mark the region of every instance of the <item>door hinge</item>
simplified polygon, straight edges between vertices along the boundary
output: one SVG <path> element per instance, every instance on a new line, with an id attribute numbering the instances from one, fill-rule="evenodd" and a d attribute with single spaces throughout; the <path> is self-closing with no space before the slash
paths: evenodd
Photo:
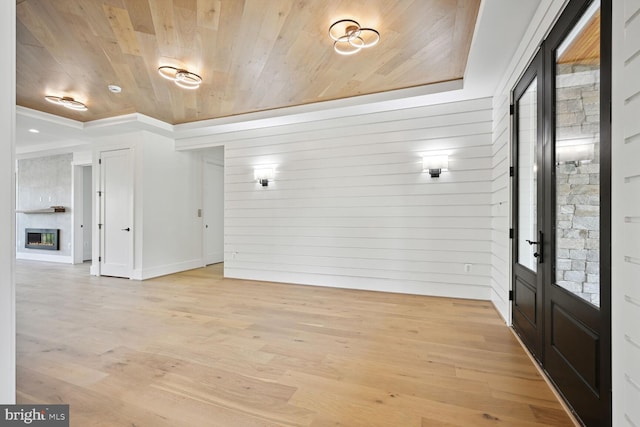
<path id="1" fill-rule="evenodd" d="M 510 104 L 509 110 L 509 114 L 514 116 L 515 110 L 514 104 Z"/>
<path id="2" fill-rule="evenodd" d="M 514 177 L 514 175 L 515 171 L 513 166 L 510 166 L 509 171 L 509 175 L 510 177 Z"/>
<path id="3" fill-rule="evenodd" d="M 509 293 L 509 301 L 513 301 L 513 290 L 510 290 Z"/>
<path id="4" fill-rule="evenodd" d="M 102 195 L 102 191 L 97 191 L 98 196 L 101 197 Z"/>
<path id="5" fill-rule="evenodd" d="M 101 256 L 99 256 L 99 262 L 103 261 L 102 260 Z"/>
<path id="6" fill-rule="evenodd" d="M 101 166 L 102 161 L 101 157 L 98 162 Z"/>
<path id="7" fill-rule="evenodd" d="M 512 239 L 514 238 L 514 230 L 515 229 L 511 228 L 509 230 L 509 238 Z"/>
<path id="8" fill-rule="evenodd" d="M 103 229 L 102 228 L 102 225 L 104 224 L 98 224 L 99 230 Z"/>

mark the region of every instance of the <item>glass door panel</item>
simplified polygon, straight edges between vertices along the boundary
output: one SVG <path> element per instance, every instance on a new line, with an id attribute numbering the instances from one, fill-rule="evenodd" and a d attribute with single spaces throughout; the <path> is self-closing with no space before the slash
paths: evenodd
<path id="1" fill-rule="evenodd" d="M 518 113 L 518 139 L 517 159 L 518 171 L 518 263 L 534 272 L 537 271 L 536 246 L 537 234 L 537 196 L 538 192 L 537 185 L 537 119 L 537 78 L 535 78 L 528 87 L 517 103 Z"/>
<path id="2" fill-rule="evenodd" d="M 555 111 L 555 188 L 556 200 L 555 219 L 556 235 L 555 278 L 556 284 L 599 307 L 600 295 L 600 89 L 600 1 L 594 1 L 574 28 L 565 38 L 556 51 L 555 64 Z"/>

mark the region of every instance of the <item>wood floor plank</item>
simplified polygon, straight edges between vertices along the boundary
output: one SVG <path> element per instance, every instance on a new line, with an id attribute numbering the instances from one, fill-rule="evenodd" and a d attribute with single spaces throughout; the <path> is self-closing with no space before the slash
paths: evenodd
<path id="1" fill-rule="evenodd" d="M 191 426 L 241 427 L 270 426 L 422 427 L 427 426 L 571 426 L 571 421 L 524 351 L 489 302 L 225 279 L 221 264 L 141 282 L 88 275 L 88 265 L 64 265 L 17 261 L 17 400 L 21 403 L 70 403 L 71 426 Z"/>

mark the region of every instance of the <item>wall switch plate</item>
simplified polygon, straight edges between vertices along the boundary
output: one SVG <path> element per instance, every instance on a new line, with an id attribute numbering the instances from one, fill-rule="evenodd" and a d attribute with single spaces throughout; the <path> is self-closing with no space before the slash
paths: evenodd
<path id="1" fill-rule="evenodd" d="M 198 209 L 197 211 L 197 215 L 199 218 L 202 217 L 202 209 Z"/>
<path id="2" fill-rule="evenodd" d="M 466 272 L 470 272 L 472 267 L 472 264 L 465 264 L 464 267 L 464 271 Z"/>

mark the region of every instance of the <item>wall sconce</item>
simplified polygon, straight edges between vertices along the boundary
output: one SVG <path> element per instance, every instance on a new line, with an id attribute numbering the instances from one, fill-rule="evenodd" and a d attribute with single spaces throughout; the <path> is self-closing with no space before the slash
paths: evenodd
<path id="1" fill-rule="evenodd" d="M 254 172 L 254 179 L 256 180 L 264 187 L 268 186 L 269 181 L 273 181 L 274 175 L 274 170 L 271 168 L 264 168 L 260 169 L 255 169 Z"/>
<path id="2" fill-rule="evenodd" d="M 442 171 L 448 171 L 448 155 L 438 155 L 436 156 L 423 156 L 423 171 L 427 171 L 433 179 L 439 177 Z"/>
<path id="3" fill-rule="evenodd" d="M 586 144 L 582 144 L 558 146 L 556 148 L 556 165 L 568 164 L 572 164 L 576 166 L 589 163 L 593 161 L 595 157 L 594 154 L 595 145 L 591 143 Z"/>

